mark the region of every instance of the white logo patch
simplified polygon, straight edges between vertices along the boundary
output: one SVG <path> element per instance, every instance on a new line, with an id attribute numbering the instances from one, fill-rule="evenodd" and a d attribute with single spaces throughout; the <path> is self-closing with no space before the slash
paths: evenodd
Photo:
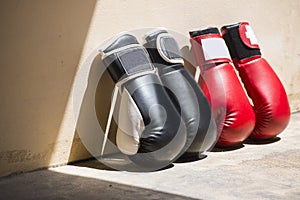
<path id="1" fill-rule="evenodd" d="M 258 45 L 258 42 L 253 30 L 249 25 L 245 25 L 246 30 L 245 35 L 246 33 L 246 38 L 247 38 L 249 39 L 251 44 L 254 45 Z"/>

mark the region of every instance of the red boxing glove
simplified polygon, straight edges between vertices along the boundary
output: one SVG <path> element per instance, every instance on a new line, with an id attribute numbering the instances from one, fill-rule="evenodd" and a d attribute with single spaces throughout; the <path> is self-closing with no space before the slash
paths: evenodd
<path id="1" fill-rule="evenodd" d="M 224 39 L 227 45 L 235 66 L 238 71 L 242 81 L 243 82 L 249 96 L 252 100 L 254 105 L 254 109 L 256 116 L 256 124 L 250 138 L 257 139 L 268 139 L 276 136 L 285 129 L 288 124 L 290 117 L 290 109 L 285 89 L 277 76 L 268 63 L 264 58 L 261 58 L 261 52 L 257 40 L 251 27 L 248 22 L 244 22 L 235 24 L 223 26 L 221 30 Z"/>
<path id="2" fill-rule="evenodd" d="M 231 146 L 242 142 L 249 136 L 254 128 L 255 122 L 255 115 L 236 73 L 231 63 L 231 59 L 225 43 L 217 28 L 209 28 L 202 30 L 190 32 L 192 48 L 194 53 L 197 65 L 200 66 L 202 79 L 200 80 L 199 84 L 204 93 L 210 101 L 212 109 L 218 128 L 220 136 L 217 143 L 217 146 Z"/>

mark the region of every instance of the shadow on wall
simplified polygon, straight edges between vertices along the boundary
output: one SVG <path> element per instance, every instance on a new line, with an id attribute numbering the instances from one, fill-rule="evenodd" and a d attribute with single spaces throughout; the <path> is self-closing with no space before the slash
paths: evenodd
<path id="1" fill-rule="evenodd" d="M 95 157 L 99 156 L 102 146 L 104 133 L 106 126 L 110 107 L 111 103 L 111 98 L 114 86 L 115 85 L 105 68 L 102 62 L 101 56 L 99 53 L 93 60 L 91 66 L 85 66 L 89 68 L 88 75 L 88 82 L 84 94 L 78 115 L 77 124 L 69 158 L 69 162 L 86 159 L 91 157 Z M 115 139 L 117 129 L 117 125 L 114 119 L 116 119 L 114 116 L 112 122 L 108 136 L 109 145 L 105 146 L 110 149 L 110 147 L 114 149 Z M 114 153 L 117 150 L 112 150 Z"/>
<path id="2" fill-rule="evenodd" d="M 85 1 L 77 0 L 53 1 L 36 1 L 30 0 L 25 1 L 13 0 L 0 2 L 0 22 L 1 26 L 0 37 L 1 42 L 0 49 L 1 61 L 0 76 L 0 86 L 1 100 L 0 107 L 1 113 L 0 129 L 1 133 L 0 146 L 0 176 L 16 172 L 31 170 L 51 165 L 52 154 L 59 148 L 66 146 L 69 135 L 64 136 L 61 141 L 57 141 L 58 134 L 61 126 L 70 92 L 89 27 L 94 10 L 96 0 Z"/>

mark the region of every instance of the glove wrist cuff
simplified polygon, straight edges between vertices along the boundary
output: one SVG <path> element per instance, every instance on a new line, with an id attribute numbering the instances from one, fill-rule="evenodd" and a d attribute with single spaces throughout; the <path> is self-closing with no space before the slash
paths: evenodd
<path id="1" fill-rule="evenodd" d="M 196 56 L 196 62 L 201 66 L 214 64 L 218 63 L 231 62 L 231 60 L 230 55 L 225 43 L 220 34 L 217 28 L 208 28 L 202 30 L 190 32 L 191 38 L 191 43 Z"/>
<path id="2" fill-rule="evenodd" d="M 232 59 L 236 59 L 240 62 L 244 62 L 243 60 L 248 58 L 253 57 L 261 56 L 260 48 L 254 32 L 248 22 L 242 22 L 238 23 L 224 26 L 221 29 L 222 34 L 230 53 Z"/>

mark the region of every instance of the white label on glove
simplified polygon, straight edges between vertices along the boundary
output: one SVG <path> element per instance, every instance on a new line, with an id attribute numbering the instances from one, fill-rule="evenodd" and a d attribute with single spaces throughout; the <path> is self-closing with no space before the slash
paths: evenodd
<path id="1" fill-rule="evenodd" d="M 230 60 L 230 55 L 224 40 L 221 38 L 207 38 L 201 40 L 204 56 L 204 57 L 206 61 L 214 59 L 225 58 L 229 58 Z"/>

